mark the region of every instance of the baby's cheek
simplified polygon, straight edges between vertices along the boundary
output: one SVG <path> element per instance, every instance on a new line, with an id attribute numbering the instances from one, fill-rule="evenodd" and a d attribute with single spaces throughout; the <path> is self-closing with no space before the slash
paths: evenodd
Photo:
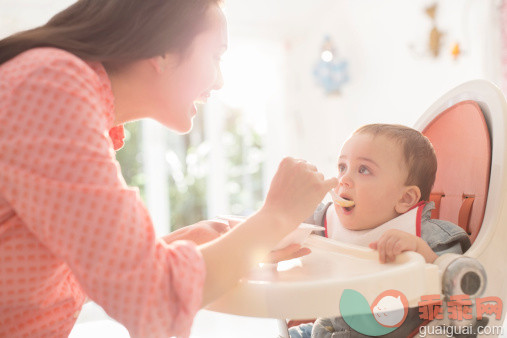
<path id="1" fill-rule="evenodd" d="M 340 216 L 340 211 L 341 207 L 335 203 L 333 203 L 333 204 L 335 211 L 338 216 L 339 218 Z"/>

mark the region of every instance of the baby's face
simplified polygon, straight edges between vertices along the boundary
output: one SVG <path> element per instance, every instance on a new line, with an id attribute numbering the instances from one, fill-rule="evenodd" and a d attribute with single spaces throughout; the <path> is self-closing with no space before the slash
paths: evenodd
<path id="1" fill-rule="evenodd" d="M 355 201 L 355 206 L 350 208 L 344 208 L 334 204 L 335 209 L 343 226 L 352 230 L 360 230 L 374 228 L 398 216 L 395 207 L 397 203 L 403 195 L 408 174 L 400 145 L 394 141 L 384 136 L 373 136 L 369 134 L 354 134 L 343 146 L 338 163 L 338 171 L 339 185 L 335 190 L 340 197 Z"/>

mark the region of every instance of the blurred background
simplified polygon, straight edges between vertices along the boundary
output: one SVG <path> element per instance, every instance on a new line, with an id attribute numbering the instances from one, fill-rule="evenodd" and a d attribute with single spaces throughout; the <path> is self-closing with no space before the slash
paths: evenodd
<path id="1" fill-rule="evenodd" d="M 200 106 L 191 134 L 179 135 L 166 130 L 154 121 L 138 121 L 127 124 L 126 146 L 116 153 L 128 185 L 137 186 L 151 213 L 157 233 L 163 235 L 182 226 L 222 214 L 249 215 L 260 206 L 279 161 L 287 155 L 312 161 L 326 176 L 337 175 L 336 163 L 341 145 L 356 128 L 364 124 L 378 122 L 412 125 L 436 99 L 455 86 L 472 79 L 487 79 L 503 88 L 507 61 L 507 37 L 503 34 L 507 25 L 507 0 L 234 0 L 226 0 L 224 5 L 229 27 L 229 48 L 222 61 L 225 86 L 220 92 L 214 93 L 206 105 Z M 75 1 L 67 0 L 0 0 L 0 37 L 45 23 L 51 16 Z M 244 321 L 224 317 L 226 321 L 239 323 L 235 329 L 246 333 L 239 336 L 273 336 L 266 332 L 276 332 L 276 323 Z M 224 332 L 213 334 L 211 329 L 218 323 L 202 314 L 194 324 L 193 336 L 229 336 Z M 96 306 L 87 319 L 101 318 Z M 251 327 L 266 327 L 265 333 L 257 332 Z"/>

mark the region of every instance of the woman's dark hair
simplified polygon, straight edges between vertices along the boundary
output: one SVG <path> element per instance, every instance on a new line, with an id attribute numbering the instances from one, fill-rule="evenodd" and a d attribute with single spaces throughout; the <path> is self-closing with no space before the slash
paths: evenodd
<path id="1" fill-rule="evenodd" d="M 42 26 L 12 35 L 0 41 L 0 65 L 25 51 L 37 47 L 53 47 L 65 50 L 87 61 L 98 61 L 103 63 L 106 68 L 113 69 L 137 60 L 162 55 L 168 52 L 184 53 L 195 36 L 206 28 L 207 21 L 206 14 L 209 7 L 213 4 L 219 4 L 221 0 L 79 0 L 68 8 L 57 14 Z"/>

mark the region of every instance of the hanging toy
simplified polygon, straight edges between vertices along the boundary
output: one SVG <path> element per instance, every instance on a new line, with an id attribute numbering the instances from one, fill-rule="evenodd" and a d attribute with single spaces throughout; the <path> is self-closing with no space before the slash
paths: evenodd
<path id="1" fill-rule="evenodd" d="M 328 95 L 336 94 L 340 94 L 340 89 L 348 80 L 348 67 L 347 62 L 338 60 L 337 54 L 329 36 L 325 36 L 323 46 L 321 50 L 320 58 L 314 69 L 314 75 L 318 84 L 322 86 Z"/>

